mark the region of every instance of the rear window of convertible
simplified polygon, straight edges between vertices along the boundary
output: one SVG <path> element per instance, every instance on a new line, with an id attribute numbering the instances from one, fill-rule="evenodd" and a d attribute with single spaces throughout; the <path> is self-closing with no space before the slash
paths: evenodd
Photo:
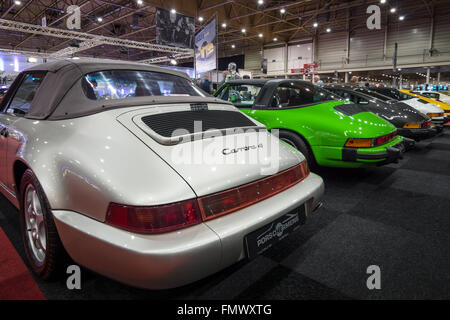
<path id="1" fill-rule="evenodd" d="M 82 87 L 85 95 L 92 100 L 104 100 L 125 99 L 134 97 L 157 96 L 204 96 L 206 95 L 189 80 L 185 78 L 170 74 L 156 72 L 129 70 L 106 70 L 87 74 L 82 79 Z"/>

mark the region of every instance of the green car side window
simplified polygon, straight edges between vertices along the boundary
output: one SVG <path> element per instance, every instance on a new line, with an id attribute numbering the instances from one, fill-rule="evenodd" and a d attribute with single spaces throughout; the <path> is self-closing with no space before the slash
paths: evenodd
<path id="1" fill-rule="evenodd" d="M 332 100 L 336 100 L 330 93 L 318 87 L 311 84 L 300 84 L 292 82 L 293 83 L 284 83 L 279 86 L 276 90 L 272 99 L 271 108 L 287 108 L 300 106 L 328 101 Z"/>
<path id="2" fill-rule="evenodd" d="M 253 106 L 258 95 L 263 85 L 243 84 L 228 86 L 228 92 L 222 96 L 220 96 L 221 99 L 229 101 L 239 108 L 248 108 Z"/>

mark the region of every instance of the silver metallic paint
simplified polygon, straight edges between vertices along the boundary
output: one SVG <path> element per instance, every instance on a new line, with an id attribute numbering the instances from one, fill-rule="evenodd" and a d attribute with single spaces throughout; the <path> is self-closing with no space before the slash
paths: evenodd
<path id="1" fill-rule="evenodd" d="M 306 203 L 306 211 L 309 215 L 319 203 L 324 191 L 323 179 L 312 173 L 309 177 L 296 185 L 274 196 L 254 205 L 224 216 L 184 229 L 160 235 L 140 235 L 115 228 L 70 211 L 53 211 L 58 231 L 65 248 L 74 260 L 92 270 L 127 284 L 148 289 L 163 289 L 177 287 L 201 279 L 245 258 L 244 236 L 276 219 L 301 205 Z"/>

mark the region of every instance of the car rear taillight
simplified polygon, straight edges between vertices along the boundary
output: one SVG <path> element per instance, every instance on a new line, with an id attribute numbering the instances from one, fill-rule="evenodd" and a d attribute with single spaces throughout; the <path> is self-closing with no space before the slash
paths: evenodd
<path id="1" fill-rule="evenodd" d="M 349 138 L 346 142 L 345 147 L 358 148 L 369 148 L 373 147 L 373 143 L 374 139 L 370 138 Z"/>
<path id="2" fill-rule="evenodd" d="M 268 198 L 287 189 L 305 179 L 310 173 L 306 160 L 303 163 L 277 174 L 258 181 L 219 193 L 199 198 L 199 204 L 202 214 L 203 220 L 209 220 L 244 208 Z"/>
<path id="3" fill-rule="evenodd" d="M 397 130 L 392 133 L 381 137 L 379 137 L 375 139 L 374 146 L 379 146 L 387 143 L 394 139 L 398 134 Z"/>
<path id="4" fill-rule="evenodd" d="M 345 147 L 360 148 L 369 148 L 379 146 L 387 143 L 393 140 L 398 134 L 398 133 L 399 132 L 395 131 L 391 133 L 377 138 L 349 138 L 346 142 Z"/>
<path id="5" fill-rule="evenodd" d="M 201 222 L 201 214 L 196 200 L 188 200 L 180 202 L 158 206 L 146 207 L 137 207 L 121 205 L 112 203 L 109 208 L 106 218 L 106 223 L 113 226 L 130 231 L 138 233 L 147 233 L 151 234 L 158 233 L 167 232 L 183 228 L 197 224 Z"/>
<path id="6" fill-rule="evenodd" d="M 430 120 L 423 122 L 421 126 L 421 128 L 426 128 L 430 127 L 432 123 L 431 120 Z"/>
<path id="7" fill-rule="evenodd" d="M 403 127 L 403 128 L 410 129 L 418 129 L 422 127 L 423 127 L 423 122 L 422 124 L 420 123 L 406 123 Z"/>
<path id="8" fill-rule="evenodd" d="M 115 204 L 115 203 L 110 204 L 106 218 L 106 223 L 112 226 L 133 232 L 139 233 L 154 234 L 172 231 L 184 228 L 245 208 L 281 192 L 291 187 L 306 178 L 310 172 L 306 160 L 300 164 L 272 176 L 229 190 L 195 199 L 165 205 L 148 207 L 138 207 Z"/>
<path id="9" fill-rule="evenodd" d="M 427 116 L 431 118 L 438 117 L 443 117 L 444 115 L 444 113 L 427 113 Z"/>

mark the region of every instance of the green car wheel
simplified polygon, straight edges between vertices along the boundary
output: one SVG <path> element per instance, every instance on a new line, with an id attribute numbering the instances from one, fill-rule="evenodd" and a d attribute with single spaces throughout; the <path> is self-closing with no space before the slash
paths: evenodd
<path id="1" fill-rule="evenodd" d="M 279 139 L 298 150 L 304 155 L 307 161 L 310 168 L 313 169 L 317 168 L 317 163 L 313 153 L 307 142 L 300 136 L 298 134 L 291 131 L 284 130 L 280 130 L 279 135 Z"/>

